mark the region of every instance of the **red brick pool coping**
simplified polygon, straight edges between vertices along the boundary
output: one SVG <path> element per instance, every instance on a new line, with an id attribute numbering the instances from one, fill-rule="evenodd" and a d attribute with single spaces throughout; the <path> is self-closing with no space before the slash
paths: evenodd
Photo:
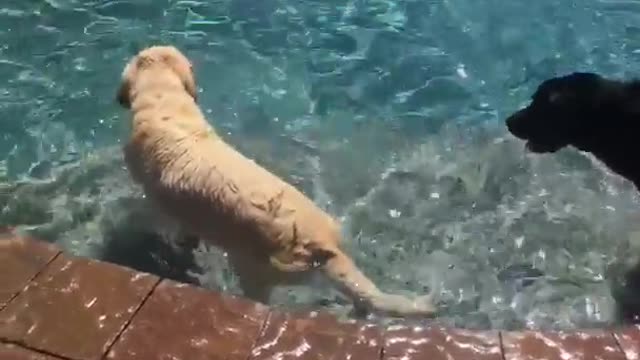
<path id="1" fill-rule="evenodd" d="M 340 323 L 333 316 L 322 313 L 285 313 L 247 300 L 202 289 L 108 263 L 72 256 L 47 243 L 15 235 L 9 229 L 0 232 L 0 360 L 136 360 L 141 359 L 184 360 L 285 360 L 289 359 L 330 360 L 424 359 L 433 360 L 511 359 L 582 360 L 640 360 L 640 327 L 569 332 L 538 332 L 474 331 L 437 327 L 418 328 L 405 326 L 382 327 L 364 322 Z"/>

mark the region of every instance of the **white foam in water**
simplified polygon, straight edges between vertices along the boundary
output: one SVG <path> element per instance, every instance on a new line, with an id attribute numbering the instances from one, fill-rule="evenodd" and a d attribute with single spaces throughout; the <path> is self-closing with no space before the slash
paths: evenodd
<path id="1" fill-rule="evenodd" d="M 471 328 L 563 328 L 610 325 L 616 321 L 612 293 L 615 270 L 638 246 L 640 204 L 635 189 L 592 158 L 568 148 L 553 155 L 528 155 L 522 143 L 505 134 L 504 117 L 526 102 L 538 83 L 549 77 L 576 70 L 589 70 L 616 77 L 639 73 L 638 40 L 633 37 L 639 7 L 592 0 L 579 3 L 517 0 L 355 1 L 333 4 L 320 1 L 263 0 L 94 2 L 86 0 L 33 2 L 6 0 L 0 10 L 0 134 L 0 221 L 53 241 L 75 253 L 111 261 L 233 293 L 240 291 L 224 254 L 184 237 L 184 231 L 153 210 L 130 180 L 121 160 L 119 138 L 126 129 L 127 114 L 113 100 L 124 62 L 143 46 L 158 42 L 178 44 L 194 62 L 201 92 L 198 100 L 213 124 L 242 150 L 299 187 L 345 223 L 345 247 L 363 269 L 386 291 L 420 294 L 433 290 L 443 307 L 438 321 Z M 272 300 L 279 306 L 324 308 L 348 317 L 352 306 L 320 279 L 312 279 L 314 285 L 279 289 Z"/>

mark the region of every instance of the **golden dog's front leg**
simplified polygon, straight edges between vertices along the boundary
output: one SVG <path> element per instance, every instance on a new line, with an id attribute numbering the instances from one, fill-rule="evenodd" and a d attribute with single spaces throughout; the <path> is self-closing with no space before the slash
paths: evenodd
<path id="1" fill-rule="evenodd" d="M 365 275 L 361 272 L 354 262 L 345 254 L 339 250 L 334 250 L 335 256 L 329 259 L 322 268 L 329 278 L 336 283 L 339 289 L 355 301 L 357 306 L 364 306 L 367 310 L 387 315 L 396 316 L 408 316 L 412 315 L 431 316 L 435 314 L 436 308 L 433 303 L 431 294 L 413 299 L 400 295 L 384 293 Z"/>

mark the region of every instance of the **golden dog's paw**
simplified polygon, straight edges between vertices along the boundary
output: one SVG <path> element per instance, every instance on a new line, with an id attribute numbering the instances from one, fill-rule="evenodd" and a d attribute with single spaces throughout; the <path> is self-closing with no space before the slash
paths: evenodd
<path id="1" fill-rule="evenodd" d="M 437 311 L 437 307 L 435 305 L 431 294 L 417 297 L 413 299 L 400 295 L 392 294 L 384 294 L 373 301 L 372 305 L 375 311 L 384 313 L 388 315 L 397 316 L 434 316 Z"/>

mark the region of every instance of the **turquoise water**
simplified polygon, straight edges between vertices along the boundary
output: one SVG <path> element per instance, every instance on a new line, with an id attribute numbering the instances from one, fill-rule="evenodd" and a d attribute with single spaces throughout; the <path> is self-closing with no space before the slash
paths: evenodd
<path id="1" fill-rule="evenodd" d="M 618 321 L 611 291 L 618 269 L 640 242 L 639 199 L 629 183 L 609 173 L 589 157 L 569 149 L 552 156 L 528 155 L 520 142 L 505 134 L 503 119 L 526 101 L 538 83 L 549 77 L 576 70 L 591 70 L 617 78 L 638 74 L 640 62 L 640 7 L 635 1 L 521 1 L 487 0 L 305 1 L 283 0 L 152 1 L 4 0 L 0 9 L 0 204 L 0 222 L 51 241 L 77 254 L 103 259 L 237 294 L 236 279 L 227 267 L 224 254 L 183 236 L 149 207 L 123 168 L 119 145 L 129 115 L 114 103 L 119 76 L 127 59 L 144 46 L 163 42 L 177 45 L 193 60 L 201 89 L 200 104 L 212 123 L 236 146 L 294 184 L 345 223 L 345 248 L 384 290 L 412 294 L 434 291 L 443 306 L 438 322 L 473 328 L 570 328 L 607 325 Z M 350 304 L 321 282 L 313 287 L 285 288 L 274 295 L 274 305 L 296 308 L 323 308 L 343 316 L 350 317 Z"/>

